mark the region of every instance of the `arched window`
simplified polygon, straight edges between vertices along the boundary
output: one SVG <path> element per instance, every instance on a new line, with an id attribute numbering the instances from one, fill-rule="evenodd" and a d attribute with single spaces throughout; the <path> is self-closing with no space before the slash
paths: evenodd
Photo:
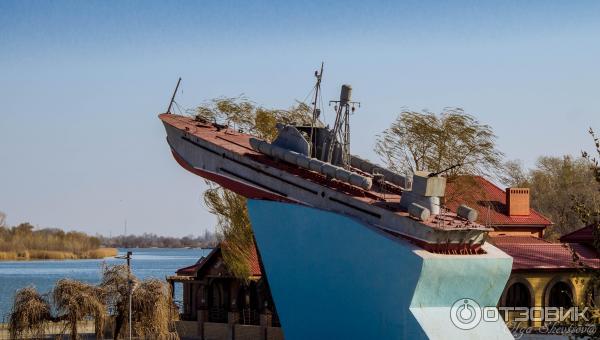
<path id="1" fill-rule="evenodd" d="M 520 282 L 516 282 L 510 286 L 506 293 L 505 306 L 508 307 L 531 307 L 531 294 L 528 287 L 524 284 Z"/>
<path id="2" fill-rule="evenodd" d="M 524 308 L 532 307 L 532 293 L 529 285 L 523 282 L 518 282 L 518 281 L 511 284 L 505 292 L 502 302 L 504 307 L 526 307 Z M 504 319 L 510 327 L 526 327 L 530 325 L 530 321 L 524 322 L 525 321 L 515 322 L 516 317 L 522 318 L 523 316 L 522 310 L 508 310 L 501 314 Z"/>
<path id="3" fill-rule="evenodd" d="M 574 306 L 573 299 L 573 293 L 570 285 L 563 281 L 559 281 L 554 284 L 549 291 L 548 302 L 548 307 L 557 307 L 570 308 Z"/>

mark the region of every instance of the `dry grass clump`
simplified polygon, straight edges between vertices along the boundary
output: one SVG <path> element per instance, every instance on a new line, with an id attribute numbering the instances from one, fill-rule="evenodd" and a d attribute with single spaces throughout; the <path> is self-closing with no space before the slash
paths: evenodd
<path id="1" fill-rule="evenodd" d="M 0 260 L 61 260 L 84 259 L 98 259 L 116 256 L 118 253 L 118 249 L 114 248 L 100 248 L 76 253 L 71 251 L 49 250 L 40 250 L 36 249 L 20 251 L 0 251 Z"/>
<path id="2" fill-rule="evenodd" d="M 22 250 L 18 251 L 0 251 L 0 260 L 28 260 L 30 259 L 30 255 L 29 251 L 25 250 Z"/>
<path id="3" fill-rule="evenodd" d="M 44 250 L 29 250 L 29 259 L 52 260 L 59 260 L 78 259 L 77 255 L 71 252 L 66 251 Z"/>
<path id="4" fill-rule="evenodd" d="M 52 294 L 53 301 L 58 313 L 58 319 L 64 320 L 65 324 L 64 330 L 70 329 L 71 339 L 78 339 L 77 323 L 88 318 L 92 318 L 95 320 L 96 332 L 96 337 L 101 337 L 104 324 L 107 317 L 107 308 L 103 300 L 102 290 L 95 286 L 85 283 L 69 279 L 62 279 L 57 282 Z"/>
<path id="5" fill-rule="evenodd" d="M 0 251 L 0 260 L 16 260 L 18 259 L 17 252 L 11 251 Z"/>
<path id="6" fill-rule="evenodd" d="M 161 338 L 167 338 L 172 339 L 178 337 L 174 329 L 174 325 L 173 321 L 177 318 L 178 312 L 173 302 L 171 294 L 170 287 L 163 281 L 156 279 L 143 280 L 133 291 L 132 301 L 133 317 L 133 327 L 135 334 L 142 337 Z"/>
<path id="7" fill-rule="evenodd" d="M 10 337 L 14 339 L 19 338 L 26 338 L 43 337 L 45 330 L 45 322 L 52 319 L 50 306 L 44 297 L 37 292 L 35 288 L 31 287 L 26 287 L 17 291 L 14 300 L 11 312 L 9 316 L 9 323 L 8 327 L 10 332 Z"/>
<path id="8" fill-rule="evenodd" d="M 90 250 L 84 253 L 81 257 L 81 258 L 92 259 L 98 259 L 117 256 L 118 254 L 118 249 L 116 248 L 103 248 L 105 247 L 101 248 Z"/>

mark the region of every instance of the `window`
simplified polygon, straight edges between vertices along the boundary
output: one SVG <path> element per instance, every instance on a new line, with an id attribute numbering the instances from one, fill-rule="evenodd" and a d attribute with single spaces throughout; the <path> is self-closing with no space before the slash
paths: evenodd
<path id="1" fill-rule="evenodd" d="M 569 308 L 573 307 L 573 293 L 571 288 L 569 284 L 565 282 L 559 281 L 552 286 L 549 292 L 548 303 L 548 307 L 558 307 Z"/>
<path id="2" fill-rule="evenodd" d="M 505 307 L 531 307 L 531 295 L 529 289 L 524 283 L 518 282 L 511 285 L 508 290 L 506 294 Z"/>

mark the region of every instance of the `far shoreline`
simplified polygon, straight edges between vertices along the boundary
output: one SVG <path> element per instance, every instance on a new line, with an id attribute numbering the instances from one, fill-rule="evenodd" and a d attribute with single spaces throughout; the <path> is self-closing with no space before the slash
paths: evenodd
<path id="1" fill-rule="evenodd" d="M 27 261 L 50 260 L 75 260 L 98 259 L 117 256 L 119 251 L 117 248 L 107 247 L 102 247 L 77 253 L 70 251 L 46 250 L 41 250 L 35 249 L 19 251 L 0 251 L 0 262 L 5 261 Z"/>
<path id="2" fill-rule="evenodd" d="M 0 251 L 0 263 L 5 262 L 11 262 L 16 261 L 20 262 L 35 261 L 52 261 L 75 260 L 95 260 L 109 258 L 117 256 L 120 251 L 142 249 L 164 249 L 211 250 L 215 247 L 157 247 L 153 246 L 149 247 L 102 247 L 84 252 L 84 255 L 79 255 L 73 252 L 65 251 L 33 250 L 29 250 L 18 252 L 8 251 Z"/>

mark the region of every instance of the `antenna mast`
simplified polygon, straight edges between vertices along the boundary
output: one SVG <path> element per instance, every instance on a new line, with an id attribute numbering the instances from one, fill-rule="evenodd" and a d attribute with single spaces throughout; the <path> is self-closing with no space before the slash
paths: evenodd
<path id="1" fill-rule="evenodd" d="M 316 123 L 319 118 L 320 114 L 320 110 L 318 107 L 318 102 L 320 89 L 324 66 L 324 62 L 322 62 L 320 72 L 315 71 L 316 82 L 315 87 L 315 93 L 314 97 L 313 106 L 312 118 L 310 135 L 309 152 L 310 157 L 317 157 L 316 152 L 316 144 L 317 144 L 315 132 L 315 127 Z"/>
<path id="2" fill-rule="evenodd" d="M 351 101 L 352 86 L 345 84 L 341 87 L 340 99 L 337 101 L 330 101 L 328 104 L 335 103 L 336 117 L 333 130 L 331 134 L 330 142 L 328 147 L 327 162 L 333 162 L 333 152 L 336 144 L 340 145 L 342 156 L 341 162 L 343 167 L 348 168 L 350 161 L 350 127 L 349 120 L 350 112 L 354 113 L 356 104 L 360 108 L 360 102 Z"/>
<path id="3" fill-rule="evenodd" d="M 174 102 L 175 97 L 181 81 L 181 77 L 179 77 L 178 80 L 176 87 L 174 91 L 170 102 L 168 108 L 166 112 L 168 114 L 170 114 L 171 109 Z"/>

